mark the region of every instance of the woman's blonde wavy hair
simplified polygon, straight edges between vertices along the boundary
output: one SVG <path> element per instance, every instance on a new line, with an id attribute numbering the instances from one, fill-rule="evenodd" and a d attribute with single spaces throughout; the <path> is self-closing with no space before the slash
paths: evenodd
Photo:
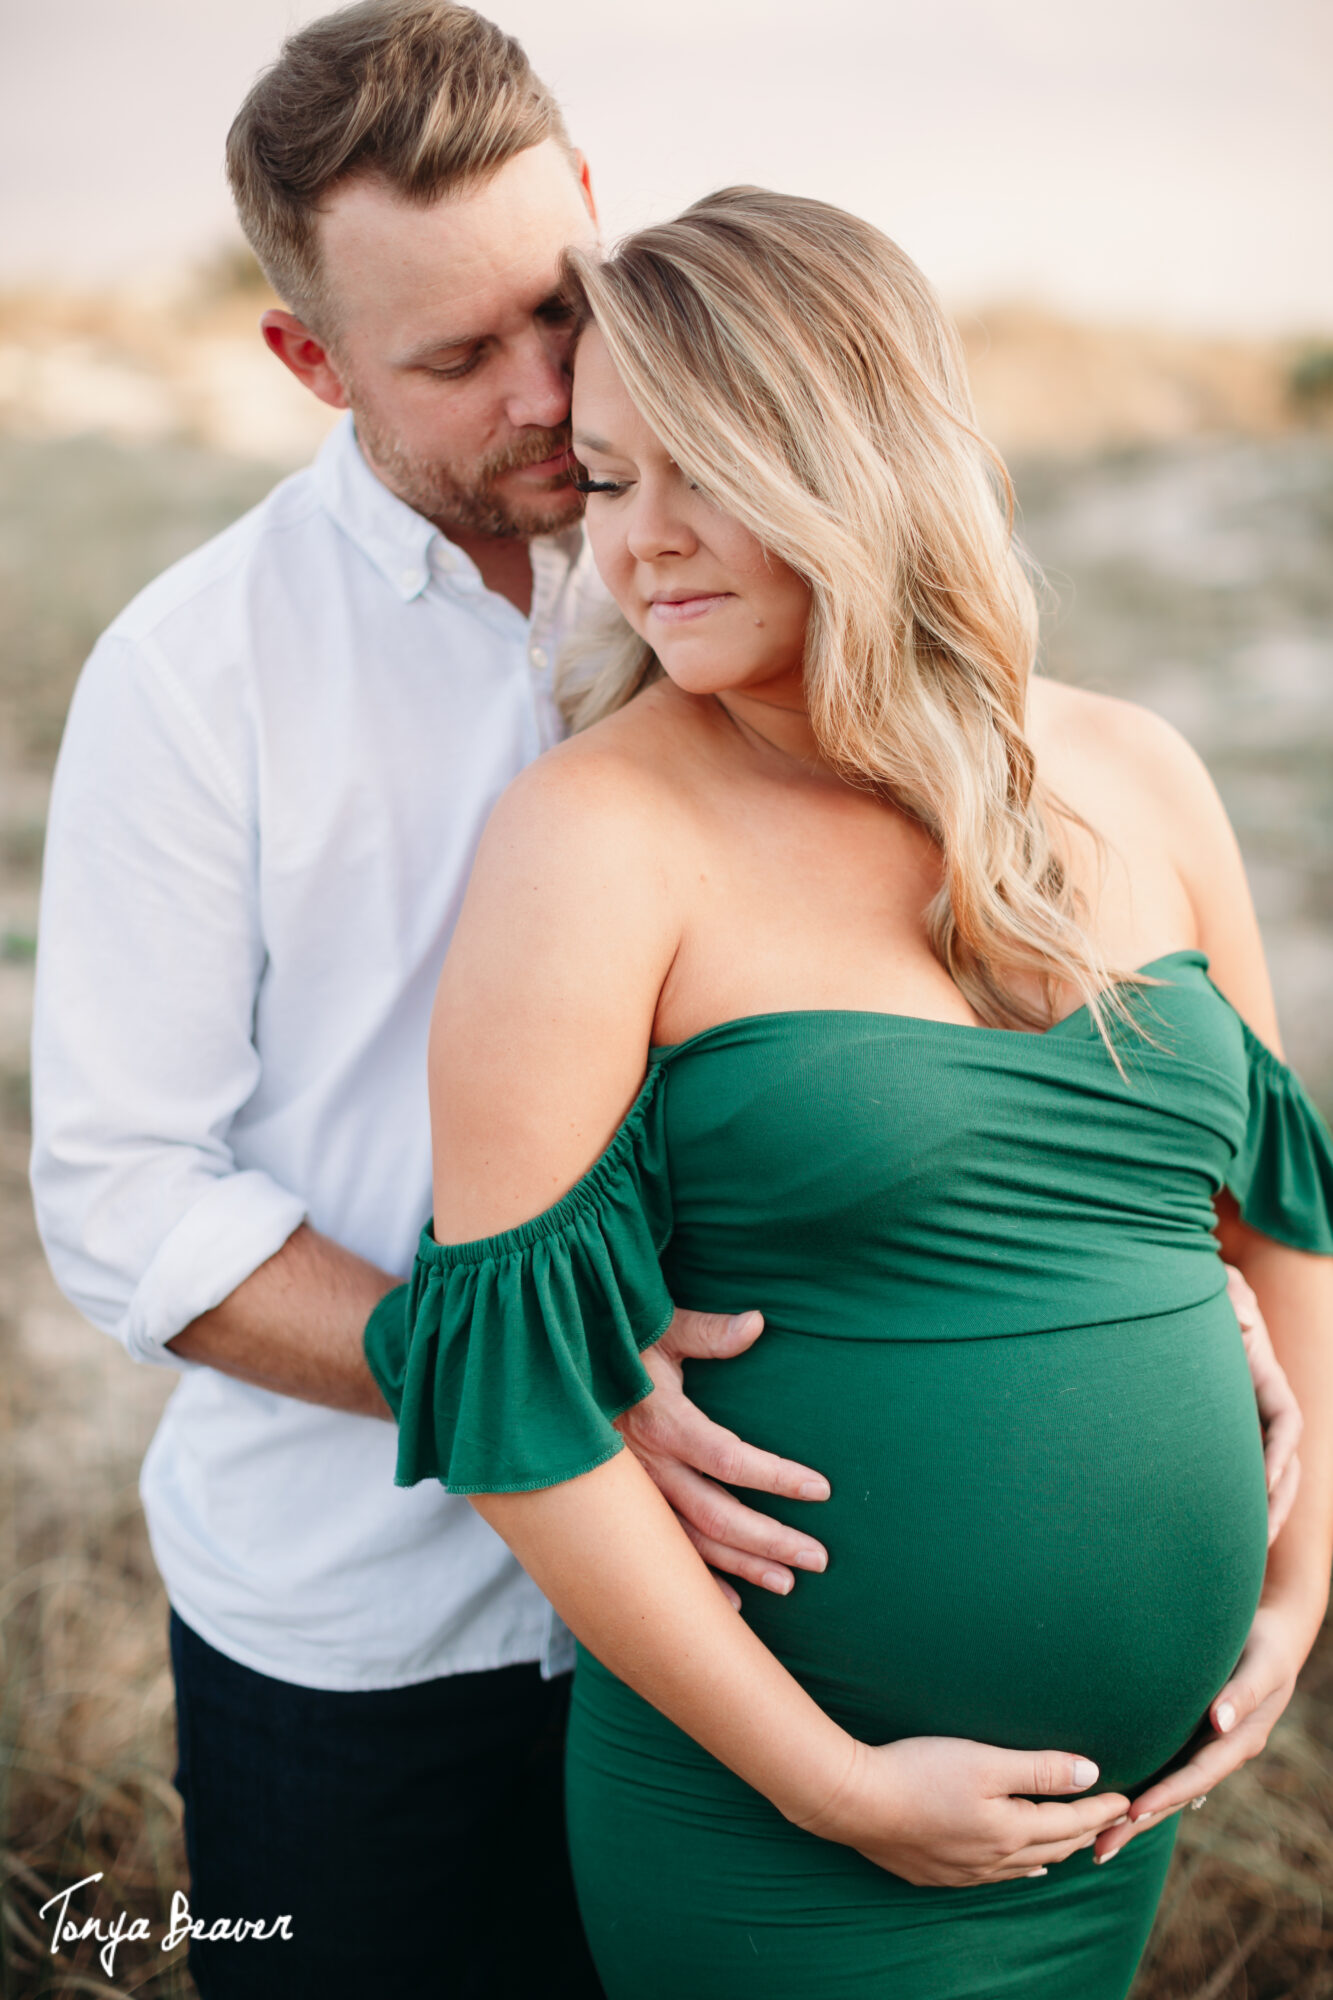
<path id="1" fill-rule="evenodd" d="M 876 791 L 930 831 L 944 859 L 944 884 L 927 913 L 931 947 L 985 1024 L 1031 1030 L 1050 1025 L 1061 987 L 1074 987 L 1104 1034 L 1107 1012 L 1125 1012 L 1111 976 L 1081 921 L 1080 903 L 1051 840 L 1051 814 L 1082 821 L 1042 791 L 1025 731 L 1026 695 L 1038 641 L 1035 591 L 1013 540 L 1013 491 L 1002 461 L 977 430 L 959 341 L 927 281 L 901 250 L 868 223 L 818 201 L 736 186 L 700 200 L 676 220 L 629 236 L 606 262 L 572 251 L 565 262 L 580 311 L 598 327 L 631 400 L 686 476 L 810 584 L 804 684 L 812 728 L 828 761 L 849 783 Z M 575 729 L 618 710 L 662 668 L 621 616 L 562 663 L 560 697 Z"/>

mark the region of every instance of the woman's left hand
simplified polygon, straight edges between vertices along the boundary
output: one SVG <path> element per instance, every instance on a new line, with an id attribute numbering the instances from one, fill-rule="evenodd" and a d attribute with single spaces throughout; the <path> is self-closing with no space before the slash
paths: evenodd
<path id="1" fill-rule="evenodd" d="M 1236 1671 L 1211 1704 L 1208 1716 L 1215 1734 L 1184 1766 L 1142 1794 L 1130 1805 L 1128 1823 L 1100 1836 L 1094 1851 L 1094 1860 L 1104 1864 L 1141 1831 L 1187 1805 L 1202 1801 L 1212 1788 L 1262 1751 L 1274 1726 L 1288 1704 L 1310 1644 L 1308 1620 L 1273 1604 L 1259 1609 Z"/>

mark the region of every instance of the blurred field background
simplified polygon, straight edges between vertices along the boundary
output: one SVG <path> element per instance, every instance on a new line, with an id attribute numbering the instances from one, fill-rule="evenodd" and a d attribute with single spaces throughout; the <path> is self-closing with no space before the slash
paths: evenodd
<path id="1" fill-rule="evenodd" d="M 891 230 L 955 300 L 1018 300 L 963 319 L 983 421 L 1015 469 L 1024 534 L 1050 581 L 1047 671 L 1143 701 L 1170 717 L 1209 759 L 1239 830 L 1261 912 L 1291 1058 L 1333 1109 L 1333 263 L 1328 259 L 1333 13 L 1312 0 L 1123 0 L 1116 9 L 1071 9 L 1065 0 L 827 0 L 813 23 L 803 0 L 680 0 L 665 19 L 614 0 L 493 0 L 487 9 L 523 38 L 591 157 L 610 234 L 731 180 L 756 180 L 843 201 Z M 3 9 L 0 95 L 0 1998 L 94 1994 L 189 2000 L 184 1965 L 157 1949 L 182 1870 L 163 1606 L 137 1505 L 136 1469 L 173 1377 L 134 1366 L 62 1302 L 45 1269 L 27 1201 L 27 1057 L 40 861 L 51 767 L 77 669 L 98 631 L 145 581 L 231 520 L 316 448 L 328 419 L 265 354 L 253 329 L 267 295 L 248 257 L 227 246 L 221 135 L 253 72 L 325 0 L 70 0 L 59 10 Z M 1185 1819 L 1181 1850 L 1135 2000 L 1320 2000 L 1333 1995 L 1333 1638 L 1325 1637 L 1267 1754 Z M 46 1898 L 100 1870 L 105 1879 L 77 1910 L 149 1918 L 153 1945 L 121 1946 L 109 1978 L 90 1943 L 52 1958 Z"/>
<path id="2" fill-rule="evenodd" d="M 62 1302 L 45 1270 L 26 1199 L 26 1051 L 43 827 L 50 772 L 73 679 L 97 631 L 144 581 L 233 518 L 316 445 L 326 420 L 265 355 L 252 330 L 265 294 L 245 260 L 228 256 L 199 273 L 168 311 L 109 294 L 0 298 L 0 1397 L 0 1835 L 5 1851 L 4 1995 L 188 1994 L 187 1976 L 156 1949 L 122 1947 L 108 1983 L 89 1944 L 54 1961 L 37 1909 L 53 1891 L 104 1869 L 96 1910 L 144 1913 L 160 1937 L 181 1872 L 162 1602 L 137 1509 L 136 1469 L 171 1377 L 135 1367 Z M 1333 352 L 1313 342 L 1229 341 L 1096 328 L 1013 307 L 964 324 L 985 423 L 1014 464 L 1025 534 L 1050 582 L 1049 671 L 1143 701 L 1169 715 L 1208 757 L 1240 830 L 1266 931 L 1291 1054 L 1329 1107 L 1333 1092 Z M 1266 1757 L 1186 1818 L 1182 1851 L 1140 1989 L 1141 2000 L 1312 2000 L 1333 1990 L 1333 1647 L 1325 1643 Z"/>

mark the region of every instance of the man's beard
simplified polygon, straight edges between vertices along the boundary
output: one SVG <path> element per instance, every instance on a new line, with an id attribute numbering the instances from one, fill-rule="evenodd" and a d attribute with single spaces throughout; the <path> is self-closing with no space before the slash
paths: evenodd
<path id="1" fill-rule="evenodd" d="M 535 493 L 528 503 L 515 504 L 497 489 L 500 476 L 519 467 L 540 463 L 570 448 L 569 424 L 556 429 L 525 430 L 512 445 L 473 464 L 464 475 L 441 461 L 417 457 L 381 426 L 365 405 L 353 406 L 357 435 L 363 452 L 392 491 L 407 504 L 446 533 L 461 530 L 502 539 L 526 539 L 567 529 L 582 517 L 582 500 L 565 478 L 552 482 L 549 493 Z"/>

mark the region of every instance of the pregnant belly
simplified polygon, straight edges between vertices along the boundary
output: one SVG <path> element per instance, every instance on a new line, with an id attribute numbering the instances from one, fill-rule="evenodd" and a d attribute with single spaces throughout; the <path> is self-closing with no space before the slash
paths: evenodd
<path id="1" fill-rule="evenodd" d="M 1257 1604 L 1266 1556 L 1266 1497 L 1258 1419 L 1237 1325 L 1225 1296 L 1180 1313 L 1091 1328 L 975 1341 L 827 1340 L 770 1327 L 747 1356 L 690 1369 L 689 1391 L 719 1423 L 828 1474 L 834 1496 L 823 1505 L 763 1501 L 765 1508 L 816 1534 L 831 1551 L 826 1573 L 800 1576 L 788 1599 L 746 1588 L 745 1616 L 823 1706 L 866 1741 L 942 1733 L 1015 1747 L 1068 1749 L 1095 1758 L 1109 1787 L 1139 1785 L 1181 1751 L 1237 1660 Z"/>

